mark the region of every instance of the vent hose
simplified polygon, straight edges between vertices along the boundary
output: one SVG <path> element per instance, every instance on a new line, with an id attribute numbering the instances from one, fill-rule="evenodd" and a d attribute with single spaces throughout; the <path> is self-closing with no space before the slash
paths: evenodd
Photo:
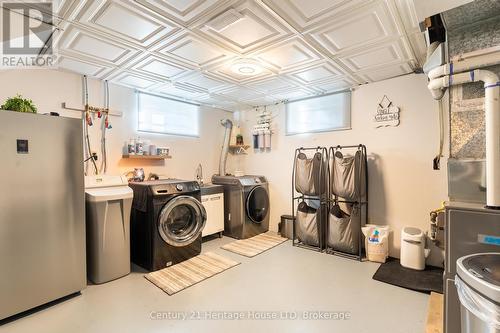
<path id="1" fill-rule="evenodd" d="M 219 175 L 221 176 L 225 176 L 226 174 L 226 163 L 229 146 L 230 137 L 233 125 L 232 121 L 228 119 L 225 119 L 221 121 L 221 125 L 225 127 L 225 131 L 223 144 L 219 163 Z"/>

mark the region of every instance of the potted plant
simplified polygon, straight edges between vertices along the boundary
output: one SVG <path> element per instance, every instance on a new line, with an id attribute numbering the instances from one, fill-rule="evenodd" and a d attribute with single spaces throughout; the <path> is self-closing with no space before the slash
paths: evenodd
<path id="1" fill-rule="evenodd" d="M 23 97 L 19 94 L 14 97 L 11 97 L 6 100 L 4 104 L 0 106 L 0 109 L 4 110 L 20 112 L 33 113 L 37 113 L 37 109 L 32 100 L 28 99 L 23 99 Z"/>

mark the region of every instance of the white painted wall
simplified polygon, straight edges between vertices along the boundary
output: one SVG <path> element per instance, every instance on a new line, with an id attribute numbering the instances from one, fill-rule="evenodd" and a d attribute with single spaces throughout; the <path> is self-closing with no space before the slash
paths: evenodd
<path id="1" fill-rule="evenodd" d="M 429 93 L 425 76 L 413 74 L 359 87 L 352 95 L 352 130 L 303 135 L 285 136 L 285 110 L 283 105 L 274 107 L 274 134 L 272 138 L 272 152 L 256 152 L 250 151 L 248 156 L 243 156 L 246 174 L 266 175 L 270 183 L 271 207 L 271 229 L 276 230 L 281 214 L 291 214 L 291 177 L 294 151 L 296 147 L 366 144 L 369 155 L 369 223 L 390 225 L 394 231 L 390 248 L 391 256 L 399 257 L 400 241 L 400 233 L 403 226 L 415 226 L 427 231 L 429 224 L 429 212 L 439 206 L 441 202 L 447 199 L 447 186 L 446 161 L 442 160 L 442 171 L 432 170 L 432 160 L 437 152 L 439 140 L 438 106 Z M 399 127 L 374 129 L 372 120 L 379 102 L 385 94 L 401 109 L 401 123 Z M 235 115 L 236 122 L 240 122 L 246 143 L 251 143 L 251 128 L 255 123 L 256 111 L 251 110 Z M 431 264 L 440 265 L 440 255 L 437 250 L 436 258 L 431 260 Z M 236 157 L 232 156 L 230 166 L 234 168 Z"/>
<path id="2" fill-rule="evenodd" d="M 108 174 L 120 174 L 135 167 L 144 167 L 146 174 L 153 172 L 167 176 L 194 180 L 197 163 L 202 163 L 204 170 L 204 177 L 207 181 L 218 169 L 219 147 L 222 143 L 223 129 L 219 123 L 220 119 L 230 117 L 231 113 L 221 110 L 201 107 L 200 116 L 200 138 L 195 138 L 137 133 L 137 122 L 136 94 L 132 89 L 110 84 L 110 109 L 123 112 L 123 117 L 110 117 L 112 129 L 108 131 L 107 139 L 108 155 Z M 83 105 L 82 84 L 82 77 L 76 74 L 52 70 L 13 70 L 0 73 L 0 98 L 1 104 L 7 98 L 19 93 L 25 98 L 31 98 L 37 106 L 39 113 L 46 113 L 52 111 L 59 112 L 62 116 L 81 117 L 80 112 L 68 111 L 61 108 L 61 103 L 65 102 L 75 105 Z M 138 135 L 151 141 L 159 146 L 170 147 L 173 158 L 165 161 L 154 161 L 126 160 L 121 158 L 123 144 L 130 138 Z M 104 87 L 101 81 L 89 80 L 89 100 L 92 105 L 103 106 L 104 101 L 103 97 Z M 91 128 L 91 140 L 93 151 L 100 153 L 100 132 L 97 125 Z"/>

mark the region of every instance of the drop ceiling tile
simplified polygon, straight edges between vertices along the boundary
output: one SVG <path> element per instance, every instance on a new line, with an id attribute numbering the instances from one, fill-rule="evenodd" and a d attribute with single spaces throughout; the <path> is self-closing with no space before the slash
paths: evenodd
<path id="1" fill-rule="evenodd" d="M 259 106 L 268 105 L 278 102 L 279 102 L 279 100 L 270 96 L 263 96 L 261 97 L 256 98 L 252 99 L 246 100 L 241 101 L 245 104 L 255 107 Z"/>
<path id="2" fill-rule="evenodd" d="M 308 90 L 303 88 L 298 88 L 296 89 L 295 89 L 280 93 L 276 93 L 276 94 L 272 96 L 275 97 L 281 100 L 291 100 L 296 99 L 313 96 L 317 94 L 317 93 Z"/>
<path id="3" fill-rule="evenodd" d="M 178 77 L 187 73 L 191 71 L 191 69 L 171 60 L 167 60 L 148 54 L 144 58 L 131 67 L 135 70 L 145 75 L 159 76 L 164 79 L 172 79 Z"/>
<path id="4" fill-rule="evenodd" d="M 162 38 L 179 30 L 177 25 L 150 11 L 129 1 L 101 0 L 88 0 L 75 17 L 76 21 L 91 29 L 95 29 L 100 32 L 112 36 L 118 36 L 127 40 L 145 47 Z"/>
<path id="5" fill-rule="evenodd" d="M 223 89 L 227 88 L 231 83 L 222 80 L 217 78 L 212 77 L 207 74 L 196 72 L 190 75 L 185 76 L 178 80 L 178 82 L 182 83 L 187 86 L 190 86 L 196 89 L 207 92 L 212 92 Z"/>
<path id="6" fill-rule="evenodd" d="M 298 88 L 298 85 L 288 80 L 278 77 L 268 79 L 260 82 L 248 84 L 246 86 L 257 91 L 259 91 L 265 94 L 272 94 L 289 90 L 292 90 Z"/>
<path id="7" fill-rule="evenodd" d="M 175 36 L 175 39 L 171 41 L 162 41 L 156 46 L 154 51 L 173 57 L 190 65 L 198 67 L 204 67 L 218 63 L 234 57 L 233 53 L 217 46 L 189 32 Z"/>
<path id="8" fill-rule="evenodd" d="M 384 1 L 379 1 L 364 7 L 356 13 L 350 14 L 336 19 L 308 32 L 307 37 L 312 39 L 334 55 L 354 49 L 365 48 L 387 40 L 396 38 L 400 36 L 400 32 L 393 16 L 386 2 Z"/>
<path id="9" fill-rule="evenodd" d="M 338 58 L 344 64 L 353 72 L 357 72 L 372 69 L 379 67 L 387 67 L 392 63 L 397 64 L 407 60 L 408 58 L 407 53 L 401 40 L 396 40 L 380 46 L 362 49 L 358 52 Z"/>
<path id="10" fill-rule="evenodd" d="M 108 80 L 117 84 L 126 86 L 137 89 L 141 89 L 145 90 L 150 88 L 160 83 L 160 81 L 147 77 L 127 71 L 120 71 L 112 75 Z"/>
<path id="11" fill-rule="evenodd" d="M 366 4 L 367 0 L 285 0 L 263 0 L 263 2 L 297 29 L 297 30 L 302 31 L 313 28 L 326 21 L 331 22 L 336 18 L 341 16 L 346 13 L 350 12 L 361 5 Z"/>
<path id="12" fill-rule="evenodd" d="M 156 12 L 161 15 L 171 19 L 182 25 L 187 26 L 192 22 L 211 11 L 230 2 L 229 0 L 220 1 L 222 0 L 134 0 L 138 3 Z"/>
<path id="13" fill-rule="evenodd" d="M 295 39 L 287 40 L 281 43 L 256 52 L 253 56 L 272 66 L 279 71 L 285 71 L 300 66 L 304 66 L 323 58 L 312 48 L 299 38 L 293 38 Z"/>
<path id="14" fill-rule="evenodd" d="M 79 54 L 90 57 L 102 62 L 107 62 L 115 65 L 119 65 L 137 54 L 137 50 L 123 44 L 100 37 L 97 35 L 90 32 L 78 29 L 72 26 L 64 32 L 59 43 L 59 48 L 64 51 L 70 52 L 77 56 Z"/>
<path id="15" fill-rule="evenodd" d="M 220 31 L 216 31 L 208 27 L 205 23 L 209 22 L 214 16 L 208 18 L 203 22 L 198 25 L 196 32 L 219 43 L 224 46 L 230 48 L 236 52 L 244 54 L 291 36 L 292 32 L 283 25 L 253 0 L 241 1 L 231 7 L 227 7 L 217 13 L 219 15 L 230 9 L 234 9 L 244 17 Z"/>
<path id="16" fill-rule="evenodd" d="M 258 98 L 264 96 L 263 94 L 254 90 L 250 89 L 240 86 L 236 86 L 227 90 L 218 92 L 217 95 L 228 98 L 235 101 L 241 101 Z"/>
<path id="17" fill-rule="evenodd" d="M 217 76 L 236 84 L 242 84 L 259 81 L 263 79 L 268 78 L 275 75 L 275 73 L 263 65 L 262 68 L 262 72 L 256 75 L 243 75 L 236 73 L 232 71 L 231 66 L 235 60 L 230 60 L 218 66 L 206 70 L 213 75 Z"/>
<path id="18" fill-rule="evenodd" d="M 314 86 L 314 89 L 326 93 L 338 91 L 348 89 L 357 86 L 358 84 L 352 80 L 346 78 L 342 78 L 336 80 L 323 82 L 318 84 Z"/>
<path id="19" fill-rule="evenodd" d="M 168 84 L 162 85 L 154 89 L 155 92 L 171 96 L 174 96 L 179 98 L 192 100 L 197 98 L 203 95 L 203 92 L 194 90 L 190 87 L 187 87 L 181 84 L 172 84 Z"/>
<path id="20" fill-rule="evenodd" d="M 294 79 L 303 84 L 313 84 L 325 80 L 338 78 L 341 74 L 340 70 L 330 63 L 325 62 L 321 64 L 310 67 L 308 67 L 295 71 L 288 73 L 288 76 Z"/>
<path id="21" fill-rule="evenodd" d="M 361 77 L 365 82 L 374 82 L 379 81 L 398 76 L 414 72 L 408 63 L 401 63 L 399 64 L 394 64 L 390 66 L 360 73 L 356 74 Z"/>
<path id="22" fill-rule="evenodd" d="M 92 77 L 101 78 L 107 74 L 111 73 L 112 68 L 105 64 L 101 64 L 94 61 L 85 60 L 81 58 L 76 58 L 66 55 L 62 51 L 59 55 L 57 62 L 57 66 L 58 68 L 74 72 Z"/>

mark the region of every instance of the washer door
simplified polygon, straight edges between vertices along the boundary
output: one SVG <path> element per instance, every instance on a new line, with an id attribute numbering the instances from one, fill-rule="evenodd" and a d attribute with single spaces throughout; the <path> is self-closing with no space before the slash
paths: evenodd
<path id="1" fill-rule="evenodd" d="M 255 186 L 249 193 L 247 197 L 246 204 L 246 213 L 248 217 L 252 222 L 260 224 L 266 217 L 268 213 L 269 209 L 269 199 L 267 190 L 261 186 Z"/>
<path id="2" fill-rule="evenodd" d="M 198 236 L 204 228 L 206 220 L 206 212 L 202 204 L 196 198 L 189 196 L 178 196 L 168 202 L 162 209 L 159 216 L 158 225 L 158 230 L 161 237 L 167 244 L 179 247 L 191 244 Z"/>

